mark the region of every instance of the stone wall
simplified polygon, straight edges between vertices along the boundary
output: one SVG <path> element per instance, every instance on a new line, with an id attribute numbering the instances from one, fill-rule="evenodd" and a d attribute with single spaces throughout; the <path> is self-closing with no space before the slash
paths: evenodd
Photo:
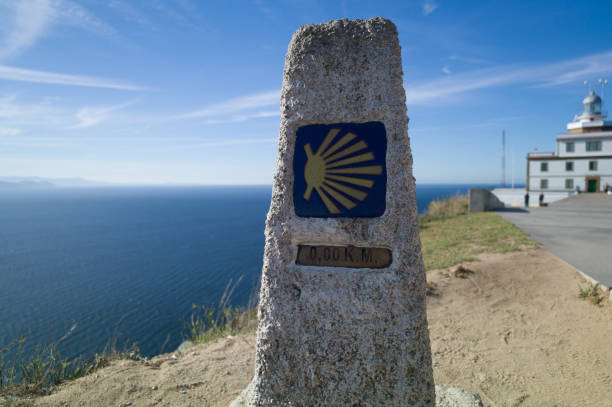
<path id="1" fill-rule="evenodd" d="M 478 188 L 476 189 L 470 189 L 468 195 L 469 208 L 469 212 L 479 212 L 488 211 L 504 207 L 504 203 L 499 200 L 492 192 L 486 189 L 482 188 Z"/>

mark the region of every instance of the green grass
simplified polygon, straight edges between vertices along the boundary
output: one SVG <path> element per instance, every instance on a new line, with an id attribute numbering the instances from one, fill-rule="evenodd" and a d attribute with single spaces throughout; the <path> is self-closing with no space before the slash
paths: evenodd
<path id="1" fill-rule="evenodd" d="M 247 331 L 254 330 L 256 326 L 257 310 L 253 309 L 243 310 L 236 307 L 229 307 L 221 309 L 214 307 L 209 307 L 193 305 L 193 311 L 189 320 L 184 322 L 184 326 L 186 333 L 185 338 L 195 344 L 204 343 L 229 336 L 234 336 Z"/>
<path id="2" fill-rule="evenodd" d="M 85 376 L 108 365 L 111 361 L 121 359 L 144 360 L 135 344 L 120 349 L 117 344 L 118 330 L 120 325 L 131 312 L 122 316 L 115 326 L 114 332 L 103 350 L 88 357 L 65 358 L 57 349 L 59 345 L 70 336 L 76 327 L 76 323 L 60 340 L 42 345 L 38 344 L 31 350 L 26 352 L 25 345 L 28 339 L 24 336 L 0 348 L 0 405 L 18 405 L 22 397 L 27 397 L 48 394 L 58 385 L 64 382 Z"/>
<path id="3" fill-rule="evenodd" d="M 595 305 L 600 304 L 603 298 L 600 288 L 600 283 L 592 284 L 592 283 L 583 289 L 579 287 L 579 292 L 578 297 L 588 301 Z"/>
<path id="4" fill-rule="evenodd" d="M 243 277 L 242 275 L 233 285 L 231 280 L 229 281 L 217 307 L 211 306 L 192 305 L 192 312 L 189 319 L 183 321 L 185 334 L 185 338 L 195 344 L 203 343 L 218 339 L 223 337 L 232 336 L 255 329 L 257 324 L 257 311 L 256 306 L 257 302 L 258 290 L 254 289 L 248 302 L 248 305 L 244 308 L 235 307 L 229 304 L 231 296 Z"/>
<path id="5" fill-rule="evenodd" d="M 26 353 L 24 349 L 27 337 L 22 337 L 0 349 L 0 396 L 5 396 L 5 402 L 12 396 L 24 396 L 48 394 L 58 385 L 66 381 L 75 379 L 91 373 L 109 364 L 111 360 L 122 359 L 142 359 L 135 346 L 125 351 L 116 351 L 108 345 L 104 351 L 93 355 L 90 359 L 75 358 L 71 359 L 63 357 L 57 350 L 57 346 L 61 340 L 56 343 L 44 345 L 36 345 L 33 351 Z"/>
<path id="6" fill-rule="evenodd" d="M 515 226 L 494 213 L 482 212 L 439 218 L 420 219 L 420 234 L 424 261 L 426 270 L 443 268 L 467 261 L 477 260 L 476 256 L 482 253 L 504 253 L 538 246 L 528 236 Z"/>

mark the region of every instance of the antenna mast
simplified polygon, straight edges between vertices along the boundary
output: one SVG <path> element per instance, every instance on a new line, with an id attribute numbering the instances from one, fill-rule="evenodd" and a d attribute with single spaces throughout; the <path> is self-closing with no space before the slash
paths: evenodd
<path id="1" fill-rule="evenodd" d="M 601 91 L 602 107 L 602 111 L 603 113 L 604 101 L 604 95 L 605 85 L 607 85 L 608 81 L 607 79 L 599 79 L 598 81 L 601 85 L 602 89 Z"/>
<path id="2" fill-rule="evenodd" d="M 502 147 L 501 166 L 501 188 L 505 188 L 505 130 L 503 130 L 502 133 Z"/>

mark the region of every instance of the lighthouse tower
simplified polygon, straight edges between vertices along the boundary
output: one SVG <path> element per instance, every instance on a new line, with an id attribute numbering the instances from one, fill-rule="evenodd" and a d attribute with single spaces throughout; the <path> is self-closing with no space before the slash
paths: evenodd
<path id="1" fill-rule="evenodd" d="M 583 101 L 583 110 L 581 114 L 575 116 L 573 122 L 567 124 L 567 129 L 569 133 L 584 133 L 593 132 L 612 131 L 612 121 L 606 120 L 607 116 L 602 108 L 602 100 L 592 89 L 588 96 Z"/>

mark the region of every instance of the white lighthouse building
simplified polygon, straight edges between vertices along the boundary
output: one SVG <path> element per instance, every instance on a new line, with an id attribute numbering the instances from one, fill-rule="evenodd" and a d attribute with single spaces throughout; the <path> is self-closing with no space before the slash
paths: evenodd
<path id="1" fill-rule="evenodd" d="M 536 152 L 527 154 L 527 173 L 526 188 L 531 193 L 544 193 L 548 202 L 566 197 L 573 192 L 577 191 L 594 193 L 603 191 L 606 185 L 612 186 L 612 121 L 606 120 L 607 116 L 602 109 L 602 99 L 592 91 L 583 101 L 583 112 L 575 117 L 574 121 L 567 124 L 567 133 L 562 133 L 557 136 L 556 143 L 556 151 L 548 153 Z"/>

